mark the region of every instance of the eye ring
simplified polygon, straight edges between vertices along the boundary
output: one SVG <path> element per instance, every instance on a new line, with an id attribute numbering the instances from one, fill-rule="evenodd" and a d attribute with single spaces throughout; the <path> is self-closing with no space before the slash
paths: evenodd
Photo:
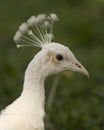
<path id="1" fill-rule="evenodd" d="M 63 56 L 61 54 L 57 54 L 56 57 L 56 58 L 58 61 L 62 61 L 63 60 Z"/>

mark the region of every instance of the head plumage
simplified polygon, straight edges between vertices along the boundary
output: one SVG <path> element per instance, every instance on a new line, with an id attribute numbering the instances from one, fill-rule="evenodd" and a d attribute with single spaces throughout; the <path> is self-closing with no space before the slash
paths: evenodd
<path id="1" fill-rule="evenodd" d="M 27 22 L 21 24 L 19 28 L 14 37 L 14 41 L 16 42 L 17 47 L 31 46 L 35 46 L 43 48 L 42 47 L 46 44 L 52 43 L 51 42 L 53 38 L 54 37 L 52 32 L 53 30 L 53 26 L 54 22 L 58 21 L 59 20 L 56 14 L 53 13 L 48 16 L 45 14 L 41 14 L 37 16 L 31 16 L 27 21 Z"/>

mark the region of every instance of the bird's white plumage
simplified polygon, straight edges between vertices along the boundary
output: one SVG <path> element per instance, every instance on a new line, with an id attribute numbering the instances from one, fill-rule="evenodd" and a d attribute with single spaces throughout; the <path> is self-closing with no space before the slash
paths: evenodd
<path id="1" fill-rule="evenodd" d="M 56 14 L 51 14 L 47 16 L 43 14 L 36 17 L 37 16 L 33 16 L 26 22 L 28 23 L 23 23 L 19 28 L 14 37 L 14 39 L 19 47 L 22 46 L 37 46 L 42 48 L 40 52 L 36 55 L 35 55 L 33 59 L 29 64 L 25 72 L 23 90 L 19 98 L 14 101 L 13 103 L 8 106 L 1 112 L 0 119 L 0 130 L 44 130 L 44 108 L 45 100 L 44 83 L 45 79 L 50 75 L 67 70 L 71 70 L 78 71 L 87 75 L 88 75 L 88 73 L 85 69 L 77 60 L 71 51 L 66 47 L 65 46 L 58 43 L 53 43 L 51 42 L 53 34 L 52 33 L 52 27 L 54 22 L 58 20 L 58 18 Z M 56 58 L 58 54 L 62 55 L 62 60 Z M 49 33 L 48 30 L 48 26 L 49 28 Z"/>
<path id="2" fill-rule="evenodd" d="M 53 32 L 52 34 L 53 26 L 54 22 L 58 21 L 58 18 L 56 14 L 53 13 L 48 16 L 45 14 L 41 14 L 37 16 L 31 16 L 27 21 L 27 22 L 21 24 L 18 31 L 16 33 L 14 37 L 14 41 L 17 43 L 17 47 L 30 46 L 34 46 L 43 47 L 45 43 L 46 44 L 52 43 L 51 42 L 53 38 Z"/>

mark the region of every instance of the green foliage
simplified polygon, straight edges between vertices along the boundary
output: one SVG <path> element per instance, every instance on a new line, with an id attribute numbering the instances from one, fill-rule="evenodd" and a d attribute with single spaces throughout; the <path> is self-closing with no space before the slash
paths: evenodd
<path id="1" fill-rule="evenodd" d="M 53 105 L 51 110 L 46 110 L 48 115 L 46 121 L 46 130 L 104 130 L 104 68 L 104 61 L 103 59 L 104 53 L 104 0 L 66 0 L 62 1 L 58 0 L 31 0 L 27 1 L 21 0 L 11 0 L 7 1 L 5 0 L 1 0 L 0 3 L 0 109 L 4 108 L 7 105 L 20 95 L 22 88 L 24 73 L 27 65 L 34 55 L 39 50 L 36 48 L 32 48 L 16 49 L 15 44 L 12 39 L 18 27 L 21 23 L 27 19 L 32 15 L 42 13 L 49 13 L 54 12 L 58 14 L 60 18 L 60 22 L 56 24 L 54 30 L 56 38 L 55 41 L 60 42 L 70 47 L 73 52 L 77 57 L 84 65 L 88 70 L 90 74 L 90 78 L 88 79 L 79 74 L 73 72 L 63 73 L 61 76 L 61 78 Z M 54 76 L 51 76 L 46 82 L 46 93 L 47 97 L 50 90 L 49 86 L 52 84 Z"/>

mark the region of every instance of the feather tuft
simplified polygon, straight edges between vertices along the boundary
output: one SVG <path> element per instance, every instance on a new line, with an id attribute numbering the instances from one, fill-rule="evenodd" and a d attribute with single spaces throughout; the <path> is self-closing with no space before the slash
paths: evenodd
<path id="1" fill-rule="evenodd" d="M 53 14 L 50 14 L 51 19 L 54 21 L 58 21 L 59 19 L 55 13 L 51 13 Z"/>
<path id="2" fill-rule="evenodd" d="M 37 19 L 35 16 L 31 16 L 27 21 L 28 24 L 30 25 L 34 25 L 36 23 Z"/>
<path id="3" fill-rule="evenodd" d="M 46 14 L 41 14 L 37 16 L 37 22 L 41 22 L 45 20 L 46 20 Z"/>
<path id="4" fill-rule="evenodd" d="M 21 37 L 22 35 L 20 31 L 17 31 L 14 37 L 14 41 L 17 43 Z"/>
<path id="5" fill-rule="evenodd" d="M 53 32 L 53 26 L 54 22 L 58 21 L 59 20 L 56 14 L 53 13 L 48 16 L 45 14 L 41 14 L 37 16 L 31 16 L 27 21 L 27 22 L 21 24 L 18 31 L 16 33 L 14 37 L 14 41 L 16 42 L 18 48 L 21 47 L 30 46 L 34 46 L 41 47 L 41 48 L 46 44 L 47 44 L 51 43 L 53 38 L 54 38 L 54 36 L 52 32 Z"/>
<path id="6" fill-rule="evenodd" d="M 28 29 L 29 25 L 26 23 L 22 23 L 19 28 L 20 33 L 21 32 L 25 32 L 25 33 L 29 31 L 29 27 Z"/>

